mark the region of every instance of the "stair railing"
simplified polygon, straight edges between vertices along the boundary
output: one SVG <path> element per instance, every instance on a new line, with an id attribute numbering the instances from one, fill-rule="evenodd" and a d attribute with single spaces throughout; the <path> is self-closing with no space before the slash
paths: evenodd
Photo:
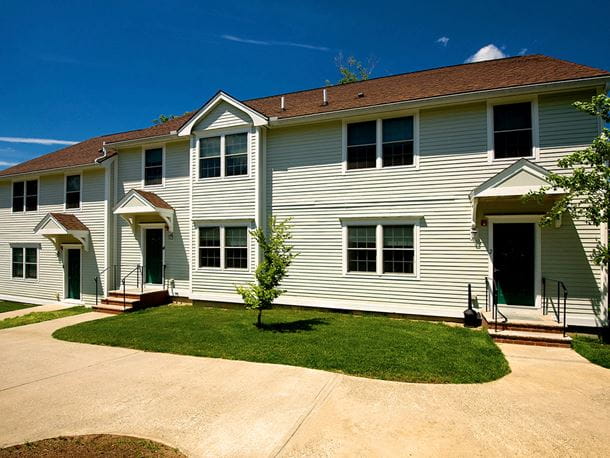
<path id="1" fill-rule="evenodd" d="M 508 322 L 508 318 L 499 310 L 498 303 L 498 290 L 497 283 L 494 279 L 489 277 L 485 277 L 486 291 L 486 311 L 490 311 L 491 307 L 492 318 L 494 321 L 495 330 L 497 333 L 498 327 L 498 314 L 503 318 L 503 323 Z"/>
<path id="2" fill-rule="evenodd" d="M 563 336 L 566 337 L 567 327 L 567 305 L 568 291 L 563 281 L 558 280 L 546 277 L 542 277 L 543 301 L 542 306 L 544 315 L 547 315 L 549 310 L 549 302 L 552 307 L 557 323 L 562 323 L 562 317 L 563 319 Z M 555 282 L 557 286 L 556 291 L 556 302 L 553 301 L 552 292 L 551 293 L 549 282 Z"/>
<path id="3" fill-rule="evenodd" d="M 95 305 L 97 306 L 98 304 L 99 292 L 98 293 L 99 287 L 101 283 L 101 277 L 112 268 L 116 266 L 114 266 L 110 265 L 104 269 L 100 272 L 99 271 L 99 275 L 94 278 L 95 284 Z M 102 288 L 102 294 L 103 292 L 103 286 Z"/>
<path id="4" fill-rule="evenodd" d="M 125 311 L 126 307 L 126 282 L 127 278 L 131 276 L 135 271 L 136 273 L 137 282 L 136 287 L 140 287 L 140 273 L 141 267 L 138 263 L 138 265 L 130 271 L 122 278 L 121 283 L 122 281 L 123 299 L 123 311 Z M 143 277 L 142 279 L 142 285 L 143 283 Z"/>

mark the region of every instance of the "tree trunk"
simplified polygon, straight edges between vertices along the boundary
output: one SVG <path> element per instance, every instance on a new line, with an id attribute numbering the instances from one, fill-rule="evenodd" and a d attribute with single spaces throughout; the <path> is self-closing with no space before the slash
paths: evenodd
<path id="1" fill-rule="evenodd" d="M 257 323 L 257 327 L 260 328 L 262 327 L 262 309 L 259 309 L 258 312 Z"/>

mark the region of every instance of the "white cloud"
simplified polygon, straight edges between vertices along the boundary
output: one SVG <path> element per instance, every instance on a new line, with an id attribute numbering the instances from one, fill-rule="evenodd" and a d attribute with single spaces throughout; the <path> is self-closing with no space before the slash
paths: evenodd
<path id="1" fill-rule="evenodd" d="M 528 49 L 529 48 L 522 48 L 519 53 L 519 55 L 523 56 L 524 55 L 527 53 Z"/>
<path id="2" fill-rule="evenodd" d="M 0 137 L 0 142 L 17 143 L 24 143 L 46 145 L 73 145 L 79 142 L 74 141 L 51 139 L 35 138 L 13 137 Z"/>
<path id="3" fill-rule="evenodd" d="M 16 165 L 17 163 L 14 162 L 0 161 L 0 167 L 8 167 Z"/>
<path id="4" fill-rule="evenodd" d="M 496 59 L 507 57 L 505 53 L 493 44 L 490 44 L 481 48 L 474 54 L 468 58 L 465 62 L 467 63 L 478 62 Z"/>
<path id="5" fill-rule="evenodd" d="M 285 46 L 296 47 L 313 50 L 324 51 L 330 51 L 330 48 L 326 47 L 307 44 L 291 42 L 283 41 L 268 41 L 249 39 L 239 37 L 232 35 L 226 35 L 221 35 L 221 38 L 231 41 L 248 44 L 267 46 Z"/>
<path id="6" fill-rule="evenodd" d="M 442 36 L 436 40 L 436 42 L 442 44 L 442 46 L 446 47 L 447 46 L 450 39 L 451 38 L 445 37 L 447 36 Z"/>

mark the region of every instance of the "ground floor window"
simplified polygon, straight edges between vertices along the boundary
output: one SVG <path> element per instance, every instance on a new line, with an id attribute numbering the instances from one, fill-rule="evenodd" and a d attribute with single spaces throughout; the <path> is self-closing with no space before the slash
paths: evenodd
<path id="1" fill-rule="evenodd" d="M 248 269 L 248 226 L 211 226 L 211 227 L 199 227 L 199 267 L 205 267 L 233 269 Z"/>
<path id="2" fill-rule="evenodd" d="M 347 272 L 362 272 L 382 274 L 416 274 L 416 247 L 415 240 L 416 224 L 369 224 L 363 225 L 351 224 L 346 227 L 347 233 Z"/>
<path id="3" fill-rule="evenodd" d="M 19 278 L 36 279 L 38 276 L 38 252 L 37 248 L 23 247 L 12 247 L 12 278 Z"/>

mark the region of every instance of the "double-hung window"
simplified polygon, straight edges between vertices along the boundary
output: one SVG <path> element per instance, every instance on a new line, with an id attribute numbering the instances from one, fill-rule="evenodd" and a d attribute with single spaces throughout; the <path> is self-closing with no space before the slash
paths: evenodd
<path id="1" fill-rule="evenodd" d="M 204 178 L 236 176 L 244 175 L 248 174 L 248 133 L 237 133 L 235 134 L 229 134 L 212 137 L 207 137 L 199 139 L 199 178 Z"/>
<path id="2" fill-rule="evenodd" d="M 38 252 L 37 248 L 29 247 L 12 247 L 12 277 L 17 278 L 36 279 L 38 276 Z"/>
<path id="3" fill-rule="evenodd" d="M 154 148 L 145 150 L 144 179 L 144 185 L 158 185 L 163 183 L 163 148 Z"/>
<path id="4" fill-rule="evenodd" d="M 353 169 L 372 168 L 376 167 L 376 144 L 377 140 L 376 129 L 376 120 L 356 123 L 348 124 L 347 129 L 347 169 Z"/>
<path id="5" fill-rule="evenodd" d="M 75 209 L 80 208 L 81 196 L 81 175 L 71 175 L 66 177 L 66 184 L 65 209 Z"/>
<path id="6" fill-rule="evenodd" d="M 211 227 L 199 227 L 199 267 L 206 267 L 230 269 L 248 269 L 248 228 L 245 226 L 215 226 Z"/>
<path id="7" fill-rule="evenodd" d="M 248 171 L 247 137 L 247 133 L 225 135 L 225 176 L 243 175 L 247 175 Z"/>
<path id="8" fill-rule="evenodd" d="M 413 117 L 400 117 L 402 118 L 384 119 L 382 122 L 382 135 L 383 145 L 382 149 L 383 163 L 383 167 L 406 165 L 413 165 L 414 146 L 413 123 Z"/>
<path id="9" fill-rule="evenodd" d="M 346 166 L 347 170 L 354 169 L 414 165 L 415 144 L 414 131 L 414 116 L 408 116 L 395 118 L 381 119 L 347 124 L 346 155 Z"/>
<path id="10" fill-rule="evenodd" d="M 248 269 L 247 229 L 246 227 L 225 227 L 225 268 Z"/>
<path id="11" fill-rule="evenodd" d="M 221 250 L 220 227 L 203 227 L 199 229 L 199 267 L 220 267 L 221 264 L 220 259 Z"/>
<path id="12" fill-rule="evenodd" d="M 38 206 L 38 180 L 29 180 L 29 181 L 13 182 L 12 208 L 13 212 L 36 211 Z"/>
<path id="13" fill-rule="evenodd" d="M 382 274 L 414 274 L 416 270 L 415 265 L 416 250 L 415 245 L 415 224 L 378 224 L 374 225 L 347 225 L 347 272 L 360 272 Z"/>
<path id="14" fill-rule="evenodd" d="M 493 127 L 494 159 L 521 157 L 533 156 L 532 117 L 532 104 L 529 102 L 495 105 L 493 108 Z"/>

